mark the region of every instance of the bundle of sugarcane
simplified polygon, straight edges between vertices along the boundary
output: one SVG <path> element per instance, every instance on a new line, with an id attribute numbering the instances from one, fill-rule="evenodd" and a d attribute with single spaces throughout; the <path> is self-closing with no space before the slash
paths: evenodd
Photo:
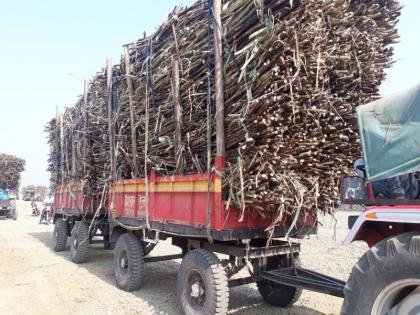
<path id="1" fill-rule="evenodd" d="M 51 149 L 50 153 L 48 170 L 51 172 L 51 187 L 54 189 L 57 185 L 61 185 L 73 182 L 83 183 L 85 195 L 91 198 L 97 198 L 101 194 L 110 174 L 109 155 L 108 123 L 107 118 L 107 96 L 106 77 L 104 71 L 97 74 L 91 82 L 89 91 L 86 89 L 84 97 L 80 98 L 74 107 L 66 108 L 63 114 L 50 121 L 45 131 L 48 133 L 49 144 Z"/>
<path id="2" fill-rule="evenodd" d="M 20 182 L 21 174 L 25 169 L 25 160 L 12 155 L 4 154 L 0 154 L 0 189 L 17 190 L 19 187 Z"/>
<path id="3" fill-rule="evenodd" d="M 224 81 L 226 148 L 226 168 L 224 186 L 230 193 L 228 204 L 265 216 L 276 215 L 277 220 L 286 211 L 321 209 L 328 210 L 338 199 L 338 178 L 350 169 L 351 161 L 360 154 L 354 113 L 356 106 L 370 101 L 378 96 L 378 89 L 385 76 L 385 69 L 392 64 L 392 44 L 398 40 L 396 25 L 401 8 L 396 0 L 303 0 L 299 1 L 279 0 L 225 0 L 223 9 Z M 212 79 L 213 43 L 212 13 L 206 1 L 199 1 L 187 9 L 177 8 L 154 34 L 127 46 L 120 65 L 113 69 L 113 102 L 112 125 L 115 129 L 116 174 L 119 179 L 144 176 L 152 167 L 163 175 L 202 173 L 207 171 L 207 154 L 210 148 L 213 166 L 215 154 L 214 92 Z M 66 120 L 64 133 L 70 136 L 64 152 L 70 148 L 76 136 L 80 136 L 79 147 L 72 156 L 83 161 L 84 169 L 72 168 L 67 160 L 71 152 L 57 164 L 64 165 L 65 180 L 90 178 L 91 191 L 100 192 L 110 171 L 109 156 L 110 144 L 106 105 L 106 72 L 93 79 L 86 101 L 80 101 Z M 90 123 L 74 123 L 86 113 Z M 212 118 L 206 124 L 209 111 Z M 50 129 L 51 136 L 58 135 Z M 83 142 L 91 143 L 85 148 Z"/>

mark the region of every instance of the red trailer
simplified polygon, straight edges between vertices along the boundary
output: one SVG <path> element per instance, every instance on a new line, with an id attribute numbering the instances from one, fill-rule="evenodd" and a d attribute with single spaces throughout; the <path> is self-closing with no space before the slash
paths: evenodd
<path id="1" fill-rule="evenodd" d="M 222 183 L 221 177 L 214 173 L 209 180 L 207 174 L 202 174 L 179 176 L 168 176 L 158 177 L 153 170 L 148 179 L 121 180 L 112 184 L 109 196 L 109 216 L 116 221 L 130 226 L 147 228 L 173 235 L 190 236 L 200 238 L 205 238 L 216 241 L 234 241 L 258 238 L 268 238 L 268 233 L 264 230 L 273 222 L 268 218 L 246 214 L 241 219 L 241 210 L 230 206 L 226 209 L 226 200 L 223 200 Z M 302 236 L 314 231 L 316 227 L 316 216 L 301 216 L 291 234 Z M 274 230 L 274 236 L 285 237 L 293 218 L 287 215 L 283 221 L 283 225 Z"/>
<path id="2" fill-rule="evenodd" d="M 118 287 L 128 291 L 136 290 L 141 286 L 144 275 L 143 267 L 146 263 L 183 258 L 178 277 L 178 290 L 185 312 L 189 314 L 196 310 L 211 314 L 226 313 L 228 304 L 228 288 L 257 281 L 259 290 L 266 301 L 274 305 L 285 307 L 297 301 L 301 292 L 299 288 L 275 283 L 268 277 L 276 277 L 275 273 L 280 269 L 285 272 L 291 271 L 287 267 L 294 268 L 299 266 L 299 244 L 269 239 L 291 235 L 299 237 L 316 232 L 316 214 L 297 217 L 285 216 L 283 222 L 271 232 L 266 230 L 272 221 L 268 218 L 254 217 L 248 214 L 241 218 L 241 210 L 227 205 L 227 201 L 223 199 L 222 178 L 214 172 L 210 178 L 206 174 L 160 177 L 152 170 L 148 178 L 115 181 L 110 184 L 108 196 L 108 209 L 102 209 L 99 200 L 90 200 L 83 195 L 83 185 L 73 183 L 58 187 L 55 194 L 54 237 L 54 248 L 58 251 L 65 249 L 67 237 L 71 238 L 70 250 L 72 260 L 80 264 L 88 259 L 88 244 L 102 242 L 106 248 L 114 248 L 115 274 Z M 172 237 L 172 243 L 182 249 L 182 254 L 159 257 L 147 256 L 158 242 Z M 335 283 L 330 287 L 320 286 L 318 290 L 341 296 L 340 289 Z M 230 278 L 243 268 L 248 268 L 252 274 L 247 278 L 231 280 Z M 220 259 L 215 253 L 224 255 L 225 259 Z"/>
<path id="3" fill-rule="evenodd" d="M 128 291 L 139 289 L 144 277 L 144 264 L 172 259 L 182 258 L 177 281 L 178 292 L 185 314 L 226 314 L 228 307 L 229 287 L 255 282 L 263 298 L 272 305 L 286 307 L 297 301 L 303 287 L 343 297 L 344 282 L 299 268 L 299 244 L 289 241 L 288 236 L 301 237 L 316 232 L 317 224 L 316 213 L 301 213 L 297 210 L 292 216 L 285 214 L 274 228 L 270 229 L 273 219 L 248 214 L 242 215 L 242 211 L 230 205 L 223 190 L 223 179 L 218 175 L 224 172 L 225 149 L 223 73 L 223 36 L 221 16 L 222 0 L 213 1 L 213 10 L 209 17 L 209 25 L 214 22 L 214 68 L 208 63 L 207 137 L 207 173 L 179 176 L 159 177 L 144 164 L 146 177 L 119 181 L 116 160 L 115 127 L 113 123 L 113 73 L 111 63 L 107 62 L 107 80 L 109 159 L 110 180 L 104 188 L 107 192 L 108 207 L 103 207 L 103 200 L 92 200 L 83 193 L 83 185 L 76 183 L 58 187 L 56 194 L 55 211 L 54 247 L 57 251 L 65 249 L 67 237 L 71 236 L 71 257 L 74 262 L 81 263 L 87 259 L 89 243 L 103 242 L 105 248 L 114 248 L 114 268 L 117 286 Z M 174 245 L 181 248 L 181 254 L 158 257 L 147 257 L 158 241 L 171 238 Z M 231 278 L 243 268 L 247 268 L 251 276 L 244 278 Z M 213 119 L 215 139 L 213 144 L 216 150 L 212 150 L 212 131 L 210 127 Z M 135 153 L 136 135 L 132 129 L 132 146 Z M 214 96 L 211 86 L 214 72 Z M 133 166 L 138 162 L 133 154 Z M 180 133 L 176 132 L 175 138 L 179 139 Z M 129 102 L 131 113 L 134 105 Z M 143 149 L 147 155 L 147 144 Z M 212 42 L 209 31 L 209 43 Z"/>

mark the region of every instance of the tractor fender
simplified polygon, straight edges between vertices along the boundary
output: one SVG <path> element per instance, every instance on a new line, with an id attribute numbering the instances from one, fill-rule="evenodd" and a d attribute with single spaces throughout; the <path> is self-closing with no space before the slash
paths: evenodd
<path id="1" fill-rule="evenodd" d="M 348 245 L 355 241 L 364 241 L 371 247 L 375 245 L 380 241 L 391 236 L 395 236 L 403 233 L 416 231 L 420 232 L 420 207 L 406 206 L 379 206 L 377 207 L 371 207 L 366 211 L 358 216 L 356 220 L 352 222 L 351 217 L 349 220 L 350 230 L 346 238 L 343 242 L 343 245 Z"/>

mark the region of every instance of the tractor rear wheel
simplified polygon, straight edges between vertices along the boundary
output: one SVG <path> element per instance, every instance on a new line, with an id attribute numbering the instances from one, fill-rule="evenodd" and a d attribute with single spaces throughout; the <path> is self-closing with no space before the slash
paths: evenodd
<path id="1" fill-rule="evenodd" d="M 53 232 L 53 248 L 55 252 L 65 251 L 66 245 L 68 234 L 68 227 L 67 222 L 63 220 L 64 219 L 60 217 L 56 220 Z"/>
<path id="2" fill-rule="evenodd" d="M 177 283 L 178 292 L 185 315 L 195 315 L 208 314 L 212 315 L 219 314 L 226 314 L 228 309 L 229 299 L 229 292 L 227 276 L 225 270 L 217 257 L 213 253 L 203 249 L 197 249 L 189 252 L 184 256 L 178 272 Z"/>
<path id="3" fill-rule="evenodd" d="M 117 286 L 124 291 L 133 291 L 139 289 L 143 282 L 144 274 L 144 248 L 142 242 L 136 235 L 129 233 L 125 233 L 119 237 L 114 250 L 114 270 Z"/>
<path id="4" fill-rule="evenodd" d="M 345 297 L 341 312 L 344 315 L 379 315 L 394 314 L 398 315 L 409 314 L 420 314 L 420 235 L 412 233 L 405 233 L 382 241 L 370 249 L 356 264 L 353 269 L 344 291 Z"/>
<path id="5" fill-rule="evenodd" d="M 257 287 L 259 292 L 263 298 L 265 302 L 273 306 L 284 308 L 288 307 L 292 305 L 298 301 L 302 293 L 302 289 L 298 288 L 275 283 L 267 280 L 262 280 L 257 282 Z M 285 255 L 281 256 L 268 257 L 267 260 L 266 271 L 295 266 L 298 267 L 301 265 L 299 257 L 291 258 Z"/>
<path id="6" fill-rule="evenodd" d="M 89 235 L 89 227 L 87 223 L 82 221 L 77 221 L 74 225 L 71 234 L 71 239 L 70 250 L 71 260 L 75 263 L 80 264 L 86 262 L 88 257 Z"/>

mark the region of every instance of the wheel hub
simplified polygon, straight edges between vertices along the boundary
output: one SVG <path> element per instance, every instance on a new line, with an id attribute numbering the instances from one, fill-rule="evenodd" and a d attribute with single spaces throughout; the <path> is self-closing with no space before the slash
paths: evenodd
<path id="1" fill-rule="evenodd" d="M 119 257 L 118 263 L 119 261 L 119 267 L 121 271 L 121 272 L 126 273 L 128 272 L 128 268 L 129 262 L 128 255 L 126 251 L 122 251 Z"/>
<path id="2" fill-rule="evenodd" d="M 371 315 L 416 315 L 420 314 L 420 279 L 405 279 L 392 283 L 380 292 L 376 299 L 371 312 Z"/>
<path id="3" fill-rule="evenodd" d="M 197 272 L 193 272 L 189 278 L 188 282 L 189 284 L 187 288 L 188 293 L 190 297 L 190 304 L 196 309 L 200 309 L 204 306 L 205 300 L 205 288 L 204 281 L 200 274 Z"/>
<path id="4" fill-rule="evenodd" d="M 397 305 L 396 312 L 395 314 L 402 314 L 415 315 L 420 314 L 420 286 L 417 290 L 405 298 L 402 302 Z"/>
<path id="5" fill-rule="evenodd" d="M 191 287 L 191 295 L 193 298 L 197 298 L 201 296 L 203 293 L 203 288 L 200 287 L 200 283 L 197 281 L 193 283 Z"/>
<path id="6" fill-rule="evenodd" d="M 124 269 L 126 268 L 126 260 L 123 256 L 123 258 L 121 258 L 120 263 L 121 268 Z"/>

